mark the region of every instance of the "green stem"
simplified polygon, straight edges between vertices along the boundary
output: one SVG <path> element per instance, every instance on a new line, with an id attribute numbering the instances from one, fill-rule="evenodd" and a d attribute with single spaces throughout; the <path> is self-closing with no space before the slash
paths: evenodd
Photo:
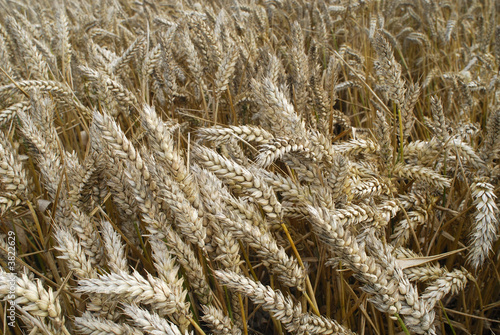
<path id="1" fill-rule="evenodd" d="M 456 335 L 456 333 L 446 312 L 443 304 L 441 300 L 439 300 L 440 305 L 445 317 L 447 321 L 447 322 L 449 325 L 453 334 L 454 335 Z"/>
<path id="2" fill-rule="evenodd" d="M 403 331 L 406 335 L 410 335 L 410 332 L 409 331 L 405 325 L 403 321 L 397 312 L 395 315 L 396 316 L 399 323 L 403 330 Z"/>

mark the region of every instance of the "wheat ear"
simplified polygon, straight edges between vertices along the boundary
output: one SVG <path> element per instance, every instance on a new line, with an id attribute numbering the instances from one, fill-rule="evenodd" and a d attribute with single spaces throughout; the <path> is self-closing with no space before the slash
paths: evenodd
<path id="1" fill-rule="evenodd" d="M 124 313 L 132 319 L 136 326 L 140 328 L 144 331 L 152 335 L 183 335 L 183 333 L 176 325 L 162 318 L 156 313 L 151 313 L 146 310 L 139 307 L 135 305 L 124 305 Z M 185 330 L 184 335 L 188 333 Z"/>
<path id="2" fill-rule="evenodd" d="M 474 200 L 474 204 L 476 208 L 476 212 L 474 218 L 475 221 L 470 236 L 470 240 L 469 244 L 471 247 L 468 254 L 468 261 L 476 270 L 483 265 L 487 258 L 490 251 L 492 250 L 493 244 L 497 239 L 497 234 L 499 226 L 498 213 L 498 208 L 495 202 L 496 197 L 493 191 L 493 186 L 487 182 L 479 181 L 471 185 L 472 196 Z"/>
<path id="3" fill-rule="evenodd" d="M 215 274 L 221 283 L 230 289 L 248 296 L 254 303 L 262 304 L 263 309 L 269 312 L 277 319 L 282 322 L 289 331 L 295 331 L 299 334 L 329 334 L 333 333 L 342 334 L 353 334 L 334 320 L 324 318 L 309 314 L 302 313 L 302 307 L 298 304 L 294 304 L 290 298 L 284 296 L 280 291 L 276 291 L 267 286 L 230 271 L 226 271 L 216 270 Z"/>
<path id="4" fill-rule="evenodd" d="M 122 323 L 117 323 L 95 316 L 88 312 L 86 312 L 80 317 L 76 317 L 74 321 L 75 328 L 79 333 L 87 335 L 103 335 L 107 334 L 120 335 L 142 335 L 143 333 L 137 329 L 126 324 Z"/>

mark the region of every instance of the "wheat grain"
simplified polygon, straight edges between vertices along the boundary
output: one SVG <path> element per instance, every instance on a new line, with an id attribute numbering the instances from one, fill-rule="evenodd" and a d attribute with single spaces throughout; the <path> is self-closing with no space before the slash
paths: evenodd
<path id="1" fill-rule="evenodd" d="M 0 184 L 4 194 L 0 198 L 0 212 L 5 213 L 10 207 L 18 205 L 29 197 L 29 183 L 21 162 L 19 156 L 3 133 L 0 133 Z"/>
<path id="2" fill-rule="evenodd" d="M 97 317 L 86 311 L 81 317 L 76 317 L 74 321 L 75 327 L 78 332 L 82 334 L 93 335 L 103 335 L 107 334 L 124 335 L 139 335 L 143 334 L 141 331 L 126 324 L 122 323 L 117 323 Z"/>
<path id="3" fill-rule="evenodd" d="M 241 335 L 242 333 L 240 329 L 231 324 L 231 320 L 221 311 L 212 306 L 203 306 L 203 310 L 204 314 L 202 317 L 203 321 L 208 324 L 211 329 L 215 334 L 220 335 Z"/>
<path id="4" fill-rule="evenodd" d="M 23 306 L 23 309 L 34 316 L 45 317 L 49 317 L 56 327 L 61 328 L 64 323 L 61 306 L 59 301 L 51 288 L 47 290 L 44 288 L 42 282 L 39 280 L 32 281 L 24 272 L 20 277 L 15 276 L 15 303 Z M 11 282 L 7 273 L 0 267 L 0 294 L 3 298 L 13 293 L 9 285 Z"/>
<path id="5" fill-rule="evenodd" d="M 432 281 L 422 294 L 422 299 L 426 301 L 429 306 L 433 306 L 447 294 L 451 292 L 452 294 L 456 294 L 460 291 L 464 289 L 467 283 L 468 273 L 464 270 L 457 269 L 451 272 L 444 271 L 444 275 Z"/>
<path id="6" fill-rule="evenodd" d="M 225 158 L 213 151 L 205 147 L 197 146 L 194 152 L 196 156 L 200 161 L 204 168 L 214 173 L 233 189 L 236 190 L 253 198 L 255 202 L 262 206 L 263 210 L 270 219 L 275 219 L 279 217 L 281 213 L 281 206 L 272 190 L 262 179 L 255 175 L 250 171 L 239 165 Z"/>
<path id="7" fill-rule="evenodd" d="M 108 262 L 108 265 L 113 272 L 119 272 L 121 271 L 126 272 L 128 268 L 127 260 L 125 256 L 125 252 L 124 247 L 121 242 L 120 236 L 114 229 L 112 225 L 107 221 L 101 221 L 100 225 L 103 238 L 103 243 L 106 250 L 106 254 Z"/>
<path id="8" fill-rule="evenodd" d="M 226 227 L 238 238 L 245 239 L 256 251 L 258 255 L 262 257 L 264 265 L 270 266 L 271 271 L 276 274 L 283 284 L 292 287 L 297 287 L 302 290 L 306 275 L 295 259 L 289 257 L 281 247 L 278 247 L 276 242 L 270 234 L 250 225 L 246 221 L 239 220 L 235 217 L 229 218 L 222 214 L 215 215 L 215 219 L 222 225 Z"/>
<path id="9" fill-rule="evenodd" d="M 70 269 L 74 271 L 76 276 L 80 278 L 95 278 L 97 274 L 91 263 L 87 258 L 79 243 L 67 230 L 63 229 L 57 229 L 55 235 L 58 245 L 56 249 L 61 252 L 61 256 L 59 258 L 67 260 L 68 265 Z"/>
<path id="10" fill-rule="evenodd" d="M 133 320 L 137 327 L 139 327 L 149 334 L 174 335 L 181 335 L 184 333 L 177 327 L 177 326 L 166 320 L 161 318 L 158 314 L 154 313 L 150 313 L 146 310 L 140 308 L 135 305 L 124 305 L 124 312 Z M 183 334 L 187 334 L 187 330 L 185 333 Z"/>
<path id="11" fill-rule="evenodd" d="M 88 293 L 99 293 L 121 297 L 128 301 L 133 301 L 153 305 L 163 315 L 184 311 L 186 307 L 183 302 L 185 293 L 181 292 L 170 285 L 148 274 L 147 280 L 137 272 L 133 272 L 132 275 L 122 272 L 118 272 L 99 276 L 99 278 L 83 279 L 79 280 L 79 285 L 76 291 Z"/>

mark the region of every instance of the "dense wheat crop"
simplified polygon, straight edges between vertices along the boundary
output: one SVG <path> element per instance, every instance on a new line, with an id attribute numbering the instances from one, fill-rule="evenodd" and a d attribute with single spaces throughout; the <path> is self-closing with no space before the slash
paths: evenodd
<path id="1" fill-rule="evenodd" d="M 500 4 L 494 0 L 441 1 L 247 0 L 137 0 L 0 0 L 0 334 L 156 334 L 500 334 L 500 256 L 498 199 L 500 180 Z"/>

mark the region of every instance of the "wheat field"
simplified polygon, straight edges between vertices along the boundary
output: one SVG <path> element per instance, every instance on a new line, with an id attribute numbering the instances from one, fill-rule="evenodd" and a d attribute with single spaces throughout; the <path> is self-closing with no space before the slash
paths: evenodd
<path id="1" fill-rule="evenodd" d="M 219 334 L 500 334 L 500 255 L 498 198 L 500 191 L 500 13 L 500 2 L 493 0 L 377 0 L 205 0 L 79 0 L 0 0 L 0 332 L 7 335 L 34 334 L 150 335 Z"/>

